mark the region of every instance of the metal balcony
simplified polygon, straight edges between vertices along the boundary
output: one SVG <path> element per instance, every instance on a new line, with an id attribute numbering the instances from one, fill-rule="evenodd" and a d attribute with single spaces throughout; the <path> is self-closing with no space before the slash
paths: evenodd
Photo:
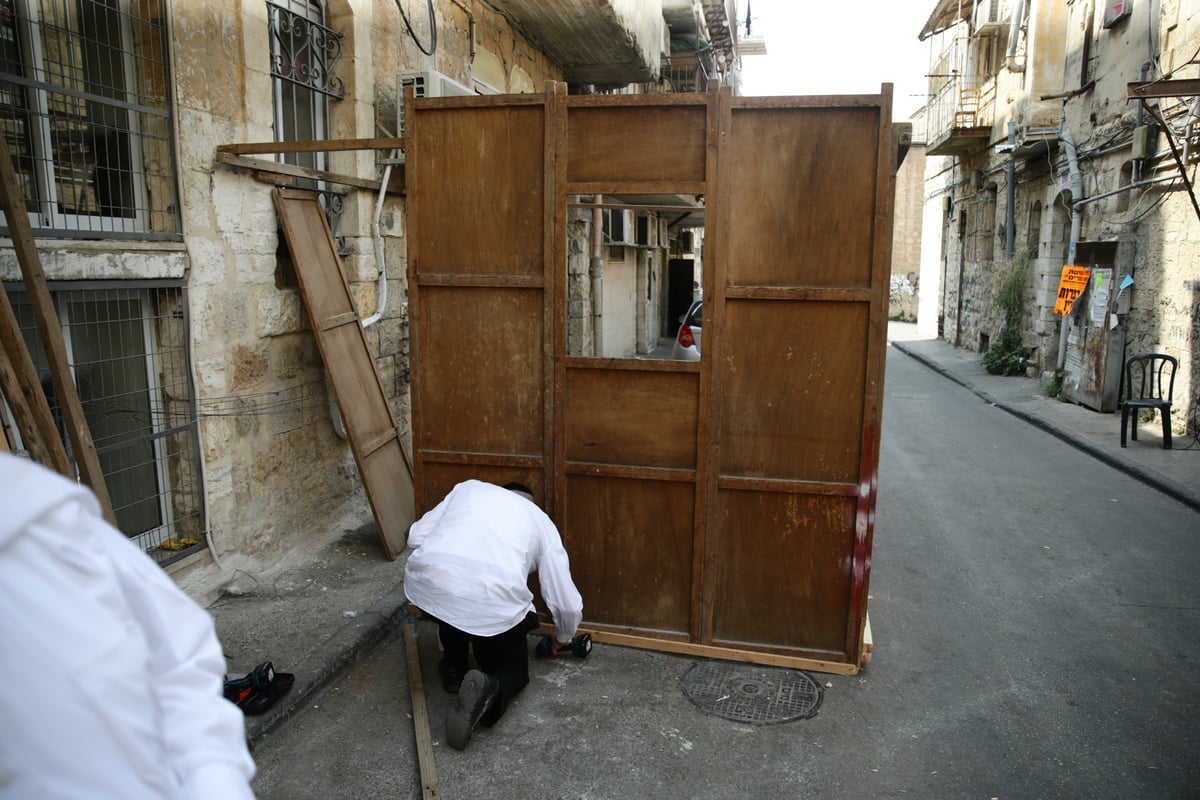
<path id="1" fill-rule="evenodd" d="M 948 155 L 960 156 L 983 149 L 988 145 L 992 126 L 992 106 L 983 90 L 987 78 L 967 71 L 970 60 L 970 41 L 965 37 L 955 37 L 930 69 L 930 100 L 927 112 L 927 154 L 943 156 Z"/>

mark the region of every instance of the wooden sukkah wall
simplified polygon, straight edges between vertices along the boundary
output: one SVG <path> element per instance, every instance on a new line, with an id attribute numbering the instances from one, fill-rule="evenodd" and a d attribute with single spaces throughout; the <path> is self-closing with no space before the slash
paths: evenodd
<path id="1" fill-rule="evenodd" d="M 529 484 L 561 529 L 585 603 L 585 627 L 599 641 L 838 673 L 856 673 L 863 661 L 880 432 L 896 151 L 889 84 L 878 95 L 747 99 L 724 92 L 699 95 L 567 96 L 561 83 L 538 95 L 408 100 L 406 151 L 413 404 L 413 465 L 417 514 L 433 506 L 455 483 L 468 478 Z M 702 194 L 706 200 L 704 347 L 700 363 L 566 356 L 566 203 L 569 195 Z"/>

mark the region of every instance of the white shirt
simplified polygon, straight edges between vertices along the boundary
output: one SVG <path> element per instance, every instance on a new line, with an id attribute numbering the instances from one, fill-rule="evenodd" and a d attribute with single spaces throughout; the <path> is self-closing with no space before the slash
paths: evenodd
<path id="1" fill-rule="evenodd" d="M 160 798 L 241 800 L 254 797 L 249 784 L 255 769 L 245 741 L 245 723 L 242 711 L 222 697 L 225 661 L 209 614 L 172 582 L 159 566 L 104 520 L 92 492 L 28 460 L 0 452 L 0 798 L 51 800 L 57 798 Z"/>
<path id="2" fill-rule="evenodd" d="M 534 608 L 533 596 L 527 585 L 528 575 L 537 570 L 541 594 L 554 618 L 557 640 L 564 643 L 572 639 L 582 618 L 582 599 L 570 576 L 568 557 L 557 530 L 550 518 L 526 497 L 492 484 L 470 479 L 455 486 L 441 502 L 415 522 L 409 530 L 408 543 L 414 549 L 405 566 L 405 593 L 411 603 L 445 623 L 477 636 L 493 636 L 513 628 Z"/>

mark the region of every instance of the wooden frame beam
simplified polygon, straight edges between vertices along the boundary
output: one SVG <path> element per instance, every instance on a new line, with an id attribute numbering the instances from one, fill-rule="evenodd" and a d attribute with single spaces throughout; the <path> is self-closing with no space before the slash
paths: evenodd
<path id="1" fill-rule="evenodd" d="M 586 632 L 591 635 L 593 642 L 664 652 L 693 657 L 714 659 L 793 669 L 806 670 L 828 674 L 855 675 L 861 671 L 860 665 L 835 661 L 754 651 L 632 634 L 593 628 L 579 628 L 577 635 Z M 552 635 L 556 632 L 553 625 L 541 624 L 536 631 L 543 635 Z"/>
<path id="2" fill-rule="evenodd" d="M 247 169 L 268 176 L 282 176 L 290 179 L 282 182 L 269 177 L 269 182 L 290 185 L 292 178 L 307 178 L 377 192 L 381 185 L 380 181 L 250 157 L 273 154 L 325 152 L 343 152 L 359 150 L 395 150 L 404 148 L 404 139 L 397 137 L 379 137 L 375 138 L 328 140 L 310 140 L 291 142 L 270 142 L 240 143 L 220 145 L 216 148 L 216 162 L 229 166 Z M 402 196 L 405 192 L 388 190 L 389 194 Z"/>
<path id="3" fill-rule="evenodd" d="M 1167 98 L 1200 95 L 1200 79 L 1176 79 L 1174 80 L 1160 80 L 1144 82 L 1133 82 L 1127 83 L 1127 99 Z"/>

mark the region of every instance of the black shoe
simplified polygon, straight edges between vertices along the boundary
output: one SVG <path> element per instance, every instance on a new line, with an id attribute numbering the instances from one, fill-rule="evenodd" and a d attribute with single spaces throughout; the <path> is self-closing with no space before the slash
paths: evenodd
<path id="1" fill-rule="evenodd" d="M 469 670 L 463 680 L 455 704 L 449 711 L 446 722 L 446 730 L 447 742 L 457 750 L 463 750 L 469 741 L 474 730 L 494 700 L 499 690 L 498 680 L 478 670 Z"/>
<path id="2" fill-rule="evenodd" d="M 464 679 L 465 669 L 451 666 L 443 658 L 438 665 L 439 674 L 441 678 L 444 691 L 453 694 L 457 694 Z"/>

